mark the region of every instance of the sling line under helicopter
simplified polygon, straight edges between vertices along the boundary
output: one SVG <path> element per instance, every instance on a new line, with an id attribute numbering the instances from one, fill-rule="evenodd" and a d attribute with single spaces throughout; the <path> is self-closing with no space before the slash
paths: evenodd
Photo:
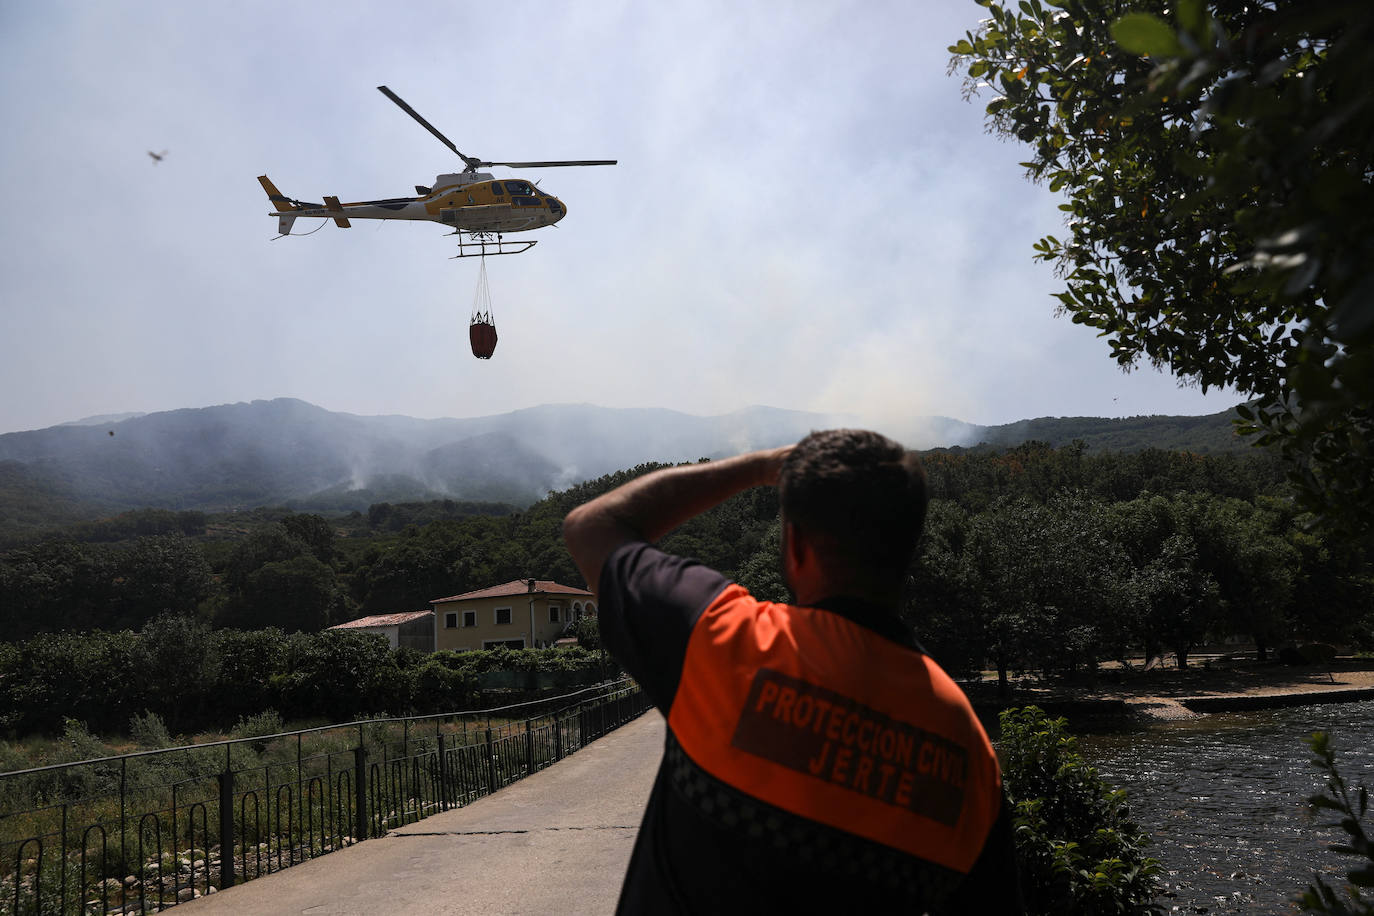
<path id="1" fill-rule="evenodd" d="M 497 341 L 497 334 L 492 316 L 487 270 L 484 256 L 480 261 L 479 275 L 474 298 L 473 311 L 470 324 L 470 343 L 474 356 L 480 359 L 489 359 L 493 354 Z"/>

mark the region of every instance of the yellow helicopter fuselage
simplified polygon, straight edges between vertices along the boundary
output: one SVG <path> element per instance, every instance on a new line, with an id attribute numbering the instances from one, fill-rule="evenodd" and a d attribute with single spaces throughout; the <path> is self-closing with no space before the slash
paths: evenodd
<path id="1" fill-rule="evenodd" d="M 560 200 L 542 192 L 530 182 L 519 179 L 494 180 L 489 173 L 440 174 L 430 189 L 417 188 L 423 196 L 341 203 L 336 197 L 327 197 L 319 204 L 291 200 L 280 193 L 265 175 L 258 178 L 269 198 L 277 207 L 270 215 L 278 217 L 280 234 L 288 235 L 297 218 L 330 218 L 341 227 L 348 228 L 352 219 L 428 220 L 440 223 L 461 232 L 496 233 L 521 232 L 552 225 L 566 216 L 566 208 Z"/>

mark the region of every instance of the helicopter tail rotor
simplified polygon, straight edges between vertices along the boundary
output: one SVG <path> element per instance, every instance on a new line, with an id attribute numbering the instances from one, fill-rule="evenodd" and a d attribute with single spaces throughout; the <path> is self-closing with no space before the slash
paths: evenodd
<path id="1" fill-rule="evenodd" d="M 264 189 L 270 201 L 277 206 L 279 210 L 293 210 L 302 208 L 299 202 L 284 196 L 270 180 L 267 175 L 257 177 L 260 183 Z"/>

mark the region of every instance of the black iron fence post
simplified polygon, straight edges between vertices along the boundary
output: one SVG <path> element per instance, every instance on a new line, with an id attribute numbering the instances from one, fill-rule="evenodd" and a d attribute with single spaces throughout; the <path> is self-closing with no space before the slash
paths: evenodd
<path id="1" fill-rule="evenodd" d="M 355 842 L 367 839 L 369 835 L 369 828 L 367 816 L 367 796 L 366 753 L 360 726 L 359 745 L 354 750 L 355 813 L 353 828 Z"/>
<path id="2" fill-rule="evenodd" d="M 127 828 L 127 757 L 121 760 L 120 777 L 120 862 L 119 866 L 121 875 L 126 874 L 124 870 L 128 868 L 127 844 L 126 840 Z M 121 881 L 121 905 L 128 906 L 128 886 Z"/>
<path id="3" fill-rule="evenodd" d="M 220 889 L 232 887 L 235 882 L 234 857 L 234 774 L 232 768 L 226 767 L 225 771 L 219 775 L 220 863 Z M 192 863 L 194 866 L 194 848 L 192 854 Z M 208 849 L 206 855 L 208 860 Z"/>
<path id="4" fill-rule="evenodd" d="M 526 765 L 526 775 L 532 775 L 536 770 L 533 738 L 532 731 L 532 720 L 526 718 L 525 725 Z"/>
<path id="5" fill-rule="evenodd" d="M 553 739 L 554 747 L 554 761 L 562 760 L 562 750 L 560 722 L 556 711 L 552 718 Z"/>
<path id="6" fill-rule="evenodd" d="M 304 795 L 303 755 L 303 735 L 297 732 L 296 737 L 296 789 L 295 810 L 297 814 L 296 824 L 301 825 L 305 824 L 306 802 Z M 298 839 L 299 835 L 298 831 L 293 833 L 291 840 L 294 848 L 299 845 Z"/>
<path id="7" fill-rule="evenodd" d="M 439 810 L 447 810 L 450 806 L 448 802 L 449 797 L 447 769 L 444 738 L 441 732 L 437 736 L 437 769 L 439 785 L 437 794 L 438 798 Z"/>
<path id="8" fill-rule="evenodd" d="M 492 733 L 489 724 L 485 732 L 485 751 L 487 770 L 487 774 L 488 794 L 496 792 L 496 773 L 495 760 L 493 752 Z"/>
<path id="9" fill-rule="evenodd" d="M 64 802 L 62 806 L 61 825 L 61 838 L 60 849 L 61 863 L 59 880 L 60 884 L 60 913 L 66 913 L 67 885 L 67 861 L 68 857 L 67 842 L 68 820 L 68 804 Z M 16 882 L 19 875 L 16 871 Z"/>

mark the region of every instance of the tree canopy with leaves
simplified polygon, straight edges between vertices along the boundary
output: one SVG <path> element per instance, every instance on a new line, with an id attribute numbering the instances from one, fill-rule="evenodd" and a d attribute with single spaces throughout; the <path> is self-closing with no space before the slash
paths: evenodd
<path id="1" fill-rule="evenodd" d="M 1053 264 L 1067 284 L 1056 298 L 1073 321 L 1098 329 L 1123 368 L 1145 360 L 1203 388 L 1232 386 L 1254 399 L 1240 411 L 1244 427 L 1282 449 L 1308 506 L 1338 529 L 1368 538 L 1374 528 L 1374 347 L 1374 94 L 1363 67 L 1374 32 L 1374 5 L 1364 0 L 1271 0 L 1077 0 L 1021 0 L 1016 7 L 980 0 L 990 17 L 950 48 L 969 94 L 991 93 L 986 109 L 991 130 L 1029 145 L 1028 176 L 1067 196 L 1068 237 L 1047 236 L 1034 245 L 1035 257 Z"/>

